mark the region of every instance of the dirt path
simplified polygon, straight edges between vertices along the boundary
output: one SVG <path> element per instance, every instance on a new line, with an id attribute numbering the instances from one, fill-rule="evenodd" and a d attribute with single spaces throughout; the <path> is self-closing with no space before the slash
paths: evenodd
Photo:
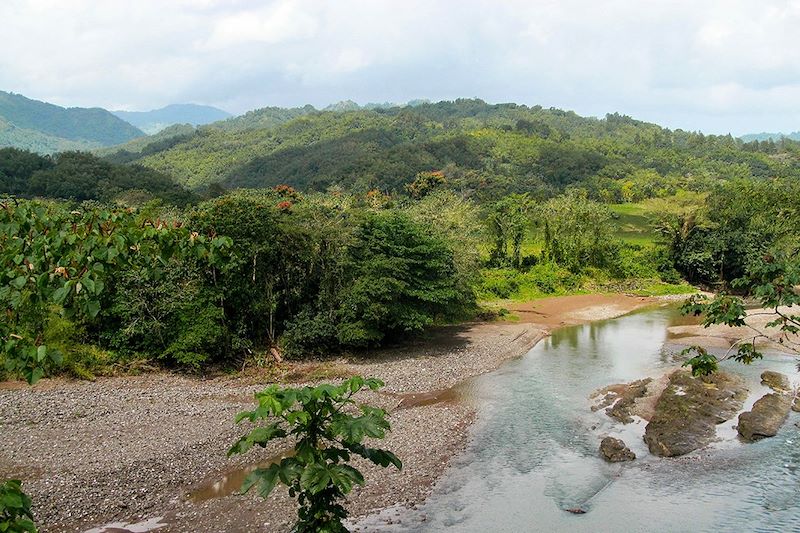
<path id="1" fill-rule="evenodd" d="M 269 459 L 285 451 L 276 445 L 243 458 L 226 459 L 225 450 L 241 434 L 232 421 L 235 414 L 251 404 L 252 394 L 267 383 L 263 376 L 252 372 L 242 376 L 203 380 L 168 374 L 102 379 L 90 383 L 48 379 L 33 387 L 0 383 L 0 478 L 19 477 L 34 500 L 35 514 L 42 531 L 84 531 L 114 523 L 115 531 L 144 530 L 125 525 L 161 517 L 159 531 L 286 531 L 295 514 L 286 492 L 278 489 L 266 502 L 255 496 L 225 495 L 200 499 L 237 485 L 243 468 Z M 584 295 L 540 300 L 512 308 L 520 322 L 477 323 L 443 328 L 403 346 L 348 359 L 294 365 L 293 373 L 300 377 L 322 370 L 329 375 L 359 374 L 378 377 L 386 382 L 385 393 L 364 395 L 364 400 L 391 410 L 392 431 L 384 444 L 404 460 L 403 472 L 364 466 L 368 485 L 352 494 L 348 507 L 355 516 L 396 504 L 412 506 L 423 501 L 451 458 L 464 447 L 475 412 L 458 402 L 441 401 L 449 388 L 470 377 L 493 370 L 510 358 L 522 356 L 554 327 L 618 316 L 652 303 L 653 299 L 615 295 Z"/>

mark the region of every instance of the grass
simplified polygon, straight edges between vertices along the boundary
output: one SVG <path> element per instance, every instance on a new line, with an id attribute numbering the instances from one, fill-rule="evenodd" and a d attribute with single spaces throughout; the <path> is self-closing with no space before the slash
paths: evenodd
<path id="1" fill-rule="evenodd" d="M 675 284 L 660 282 L 653 282 L 639 289 L 632 291 L 632 294 L 643 296 L 655 296 L 678 295 L 687 295 L 697 293 L 698 289 L 695 287 L 686 283 Z"/>
<path id="2" fill-rule="evenodd" d="M 615 235 L 625 242 L 642 246 L 651 246 L 655 244 L 658 237 L 657 233 L 652 226 L 652 219 L 643 203 L 628 203 L 624 204 L 612 204 L 608 206 L 617 217 L 614 221 L 616 228 Z"/>

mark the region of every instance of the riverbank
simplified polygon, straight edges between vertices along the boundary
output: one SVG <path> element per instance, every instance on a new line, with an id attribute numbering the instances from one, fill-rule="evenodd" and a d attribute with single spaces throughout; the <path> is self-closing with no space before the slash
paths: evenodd
<path id="1" fill-rule="evenodd" d="M 267 380 L 257 371 L 238 376 L 201 380 L 163 373 L 135 377 L 107 378 L 88 383 L 46 379 L 32 388 L 0 384 L 0 477 L 20 477 L 34 501 L 34 510 L 42 531 L 83 531 L 115 522 L 116 531 L 125 531 L 125 525 L 161 517 L 153 524 L 166 524 L 158 531 L 281 531 L 287 529 L 294 517 L 293 505 L 282 488 L 265 501 L 254 495 L 241 496 L 224 493 L 235 486 L 243 468 L 282 453 L 278 445 L 229 461 L 224 452 L 241 433 L 232 422 L 234 415 L 250 405 L 253 392 L 263 387 Z M 444 391 L 470 377 L 496 369 L 505 361 L 522 355 L 554 328 L 618 316 L 659 301 L 653 298 L 618 295 L 581 295 L 546 299 L 511 307 L 518 322 L 475 323 L 442 328 L 404 346 L 351 358 L 292 365 L 288 374 L 301 381 L 306 377 L 359 374 L 378 377 L 387 382 L 383 393 L 364 395 L 363 400 L 390 410 L 393 430 L 383 444 L 404 460 L 404 471 L 364 467 L 368 485 L 352 494 L 348 507 L 355 516 L 397 504 L 412 506 L 422 502 L 453 456 L 464 447 L 474 412 L 470 407 L 449 400 Z"/>

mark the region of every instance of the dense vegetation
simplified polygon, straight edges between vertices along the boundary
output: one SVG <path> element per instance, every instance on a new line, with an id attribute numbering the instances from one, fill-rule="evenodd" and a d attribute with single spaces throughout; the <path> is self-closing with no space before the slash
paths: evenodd
<path id="1" fill-rule="evenodd" d="M 451 188 L 484 201 L 497 199 L 509 193 L 528 193 L 538 201 L 576 187 L 586 190 L 590 198 L 605 202 L 636 202 L 647 198 L 669 196 L 681 189 L 706 191 L 718 181 L 736 178 L 800 177 L 798 144 L 788 140 L 745 143 L 730 136 L 710 136 L 678 130 L 673 131 L 616 114 L 600 119 L 581 117 L 571 112 L 510 104 L 489 105 L 479 100 L 458 100 L 454 102 L 424 103 L 415 106 L 318 112 L 311 108 L 259 110 L 238 118 L 200 128 L 190 136 L 140 155 L 135 160 L 171 175 L 187 186 L 201 188 L 218 181 L 228 187 L 270 187 L 285 183 L 302 190 L 327 190 L 333 187 L 358 192 L 377 189 L 385 193 L 403 192 L 420 172 L 442 171 Z"/>
<path id="2" fill-rule="evenodd" d="M 6 128 L 0 128 L 0 147 L 9 146 L 29 149 L 42 153 L 51 153 L 62 149 L 90 148 L 120 144 L 143 135 L 143 132 L 109 112 L 100 108 L 65 108 L 51 104 L 26 98 L 21 95 L 0 91 L 0 122 L 6 122 Z M 79 143 L 79 146 L 64 146 L 66 142 Z"/>
<path id="3" fill-rule="evenodd" d="M 0 259 L 4 268 L 0 302 L 10 320 L 3 322 L 6 371 L 36 379 L 49 369 L 66 368 L 81 376 L 99 365 L 126 364 L 141 357 L 192 368 L 214 363 L 229 366 L 267 347 L 281 345 L 289 355 L 371 345 L 421 330 L 438 320 L 471 313 L 476 304 L 464 262 L 455 260 L 456 246 L 426 227 L 407 210 L 394 208 L 375 209 L 349 197 L 302 197 L 287 187 L 271 192 L 243 192 L 208 201 L 186 212 L 163 210 L 110 210 L 90 205 L 72 207 L 60 204 L 6 200 L 0 212 Z"/>
<path id="4" fill-rule="evenodd" d="M 54 156 L 43 156 L 27 151 L 11 148 L 0 149 L 0 194 L 6 193 L 22 197 L 38 197 L 111 202 L 118 201 L 125 204 L 138 204 L 151 199 L 160 199 L 169 204 L 183 205 L 193 200 L 194 196 L 167 176 L 157 171 L 137 165 L 122 165 L 110 163 L 86 152 L 64 152 Z"/>
<path id="5" fill-rule="evenodd" d="M 78 235 L 97 217 L 123 217 L 126 227 L 155 227 L 182 242 L 188 238 L 225 239 L 224 263 L 216 264 L 146 246 L 159 266 L 156 274 L 136 268 L 107 269 L 94 313 L 75 314 L 49 296 L 58 287 L 44 283 L 40 297 L 49 302 L 41 317 L 18 307 L 17 295 L 35 276 L 22 276 L 22 264 L 42 268 L 42 260 L 22 250 L 4 255 L 7 291 L 0 293 L 4 307 L 19 318 L 18 330 L 4 333 L 29 339 L 29 346 L 57 345 L 68 369 L 79 374 L 146 360 L 201 370 L 209 365 L 231 366 L 277 349 L 291 356 L 381 345 L 439 322 L 476 315 L 482 302 L 594 290 L 624 290 L 640 293 L 687 292 L 682 280 L 724 289 L 754 267 L 754 259 L 771 253 L 797 258 L 800 200 L 796 146 L 789 141 L 744 144 L 734 139 L 667 130 L 613 114 L 599 121 L 552 109 L 461 100 L 412 106 L 318 112 L 309 107 L 286 110 L 268 108 L 201 128 L 174 127 L 145 142 L 138 140 L 103 160 L 82 152 L 43 157 L 19 150 L 0 150 L 0 190 L 16 196 L 71 199 L 66 203 L 5 201 L 6 216 L 24 217 L 0 228 L 5 242 L 25 241 L 52 222 Z M 182 168 L 192 169 L 190 185 L 212 184 L 201 203 L 162 173 L 139 163 L 182 175 Z M 47 269 L 36 274 L 65 283 L 71 280 L 55 272 L 63 259 L 48 251 Z M 274 184 L 283 180 L 303 186 L 305 193 L 280 182 L 270 189 L 227 191 L 215 179 L 229 186 Z M 31 351 L 8 368 L 13 373 L 32 372 L 38 355 Z M 122 212 L 107 206 L 116 204 L 134 208 Z M 43 371 L 57 370 L 53 361 Z"/>

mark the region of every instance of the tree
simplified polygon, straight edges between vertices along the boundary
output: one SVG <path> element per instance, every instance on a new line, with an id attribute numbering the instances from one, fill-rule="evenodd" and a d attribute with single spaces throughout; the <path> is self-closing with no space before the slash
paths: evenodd
<path id="1" fill-rule="evenodd" d="M 97 207 L 69 210 L 60 205 L 10 199 L 0 202 L 0 311 L 5 315 L 0 324 L 1 351 L 6 371 L 21 374 L 31 384 L 41 378 L 50 365 L 58 366 L 62 360 L 61 354 L 43 343 L 43 331 L 54 305 L 67 317 L 93 321 L 107 303 L 118 273 L 130 270 L 139 270 L 146 279 L 158 279 L 171 257 L 192 257 L 213 264 L 222 261 L 221 250 L 231 245 L 229 238 L 217 236 L 211 238 L 161 220 L 141 217 L 133 210 L 110 210 Z"/>
<path id="2" fill-rule="evenodd" d="M 258 468 L 248 475 L 242 487 L 243 494 L 255 487 L 260 495 L 266 499 L 279 481 L 288 487 L 290 496 L 298 500 L 298 519 L 294 529 L 299 533 L 312 533 L 323 532 L 336 533 L 348 531 L 341 522 L 349 515 L 341 502 L 354 485 L 364 485 L 365 481 L 362 472 L 348 464 L 354 454 L 382 467 L 395 466 L 399 471 L 403 463 L 392 453 L 382 449 L 368 447 L 363 444 L 365 438 L 382 439 L 391 428 L 383 410 L 365 405 L 358 406 L 360 415 L 350 414 L 356 403 L 352 398 L 363 389 L 377 390 L 384 385 L 380 380 L 356 376 L 337 386 L 327 384 L 311 387 L 281 389 L 274 385 L 256 394 L 258 406 L 255 410 L 240 412 L 236 418 L 237 423 L 246 420 L 258 425 L 229 448 L 228 455 L 244 454 L 254 446 L 264 447 L 272 441 L 290 436 L 295 439 L 294 455 L 264 468 Z"/>
<path id="3" fill-rule="evenodd" d="M 541 212 L 545 233 L 543 254 L 544 258 L 563 266 L 574 272 L 578 272 L 587 266 L 604 267 L 609 259 L 615 243 L 611 213 L 607 207 L 587 199 L 585 195 L 577 191 L 570 191 L 564 196 L 552 199 L 543 206 Z"/>
<path id="4" fill-rule="evenodd" d="M 511 194 L 496 202 L 490 209 L 488 222 L 493 241 L 493 245 L 490 254 L 490 263 L 495 266 L 505 266 L 509 264 L 516 268 L 520 268 L 522 263 L 521 249 L 529 222 L 529 214 L 532 204 L 528 194 Z M 510 240 L 512 250 L 510 259 L 508 253 L 508 246 Z"/>
<path id="5" fill-rule="evenodd" d="M 337 320 L 338 342 L 344 346 L 362 346 L 378 345 L 387 337 L 419 332 L 432 324 L 437 317 L 452 316 L 474 304 L 474 295 L 469 287 L 465 287 L 458 282 L 453 252 L 445 241 L 414 221 L 405 212 L 366 213 L 354 233 L 354 242 L 349 246 L 345 270 L 348 281 L 338 296 Z"/>
<path id="6" fill-rule="evenodd" d="M 743 288 L 760 303 L 762 310 L 748 313 L 741 298 L 725 294 L 718 295 L 711 299 L 701 295 L 695 295 L 681 307 L 685 314 L 703 315 L 702 324 L 707 327 L 713 324 L 722 324 L 732 327 L 744 327 L 749 332 L 733 343 L 731 348 L 719 359 L 700 346 L 692 346 L 684 350 L 684 354 L 696 354 L 685 362 L 683 366 L 690 366 L 694 375 L 706 375 L 716 371 L 719 362 L 731 358 L 747 365 L 764 356 L 757 346 L 765 342 L 778 342 L 787 350 L 800 354 L 800 315 L 794 306 L 800 306 L 800 265 L 785 256 L 766 255 L 749 269 L 747 275 L 735 281 L 734 285 Z M 755 318 L 767 316 L 770 321 L 755 323 Z"/>
<path id="7" fill-rule="evenodd" d="M 406 191 L 414 198 L 418 199 L 422 198 L 437 188 L 446 185 L 447 180 L 444 174 L 440 171 L 428 171 L 417 173 L 415 180 L 405 186 Z"/>

